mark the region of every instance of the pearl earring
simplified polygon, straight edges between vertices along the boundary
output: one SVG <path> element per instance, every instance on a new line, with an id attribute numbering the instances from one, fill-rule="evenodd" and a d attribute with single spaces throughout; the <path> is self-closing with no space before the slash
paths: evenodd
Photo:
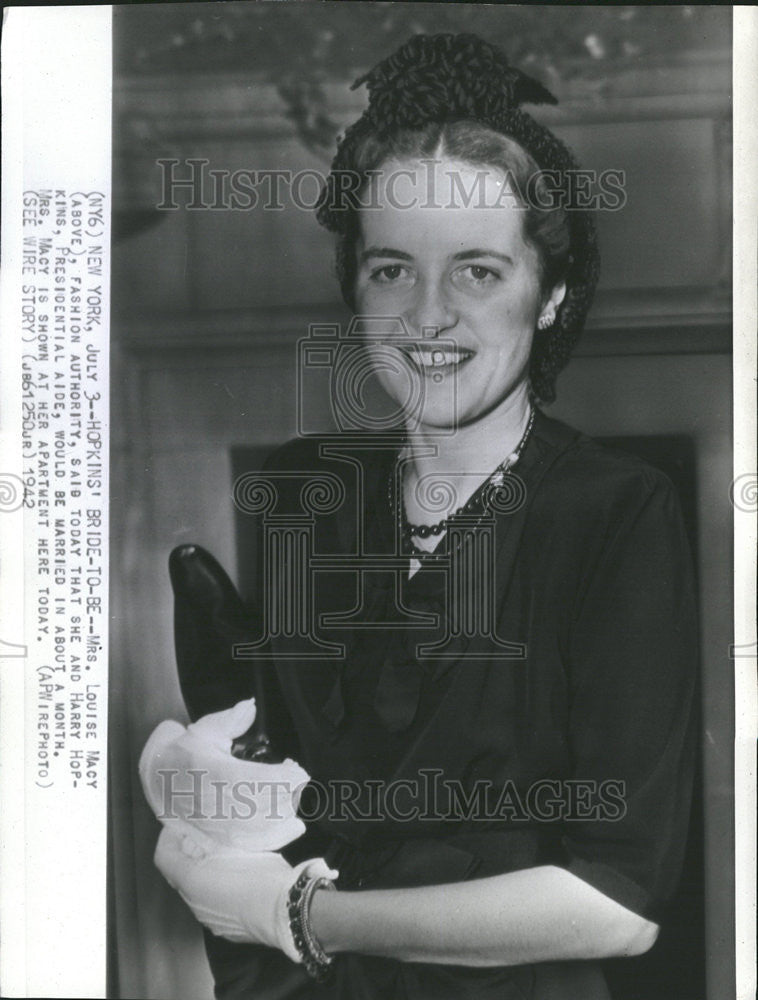
<path id="1" fill-rule="evenodd" d="M 538 319 L 538 329 L 542 331 L 546 330 L 552 326 L 555 321 L 555 311 L 551 311 L 544 314 Z"/>

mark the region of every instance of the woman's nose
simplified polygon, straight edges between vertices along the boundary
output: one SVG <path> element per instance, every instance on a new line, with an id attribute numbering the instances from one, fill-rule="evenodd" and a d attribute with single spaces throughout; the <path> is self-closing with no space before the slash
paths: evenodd
<path id="1" fill-rule="evenodd" d="M 454 306 L 439 283 L 429 282 L 421 282 L 416 286 L 414 299 L 406 312 L 406 320 L 410 327 L 409 334 L 420 338 L 432 336 L 436 336 L 455 325 L 456 317 Z"/>

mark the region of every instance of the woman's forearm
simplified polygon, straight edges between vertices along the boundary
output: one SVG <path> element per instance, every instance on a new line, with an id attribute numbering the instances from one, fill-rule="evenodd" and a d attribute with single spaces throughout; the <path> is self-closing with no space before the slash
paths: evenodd
<path id="1" fill-rule="evenodd" d="M 316 892 L 311 905 L 311 926 L 326 953 L 353 952 L 382 956 L 408 961 L 477 966 L 516 965 L 560 960 L 591 959 L 643 953 L 655 942 L 658 926 L 621 906 L 563 868 L 545 866 L 472 881 L 430 887 L 338 893 Z"/>

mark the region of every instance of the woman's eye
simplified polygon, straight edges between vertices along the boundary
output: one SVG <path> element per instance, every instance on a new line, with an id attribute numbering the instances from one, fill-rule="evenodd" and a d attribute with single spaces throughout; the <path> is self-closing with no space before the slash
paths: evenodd
<path id="1" fill-rule="evenodd" d="M 402 265 L 393 264 L 382 266 L 371 273 L 372 280 L 382 283 L 390 283 L 396 281 L 403 276 L 406 270 Z"/>
<path id="2" fill-rule="evenodd" d="M 465 275 L 475 283 L 480 284 L 488 283 L 498 277 L 497 273 L 490 268 L 480 265 L 470 265 L 463 269 Z"/>

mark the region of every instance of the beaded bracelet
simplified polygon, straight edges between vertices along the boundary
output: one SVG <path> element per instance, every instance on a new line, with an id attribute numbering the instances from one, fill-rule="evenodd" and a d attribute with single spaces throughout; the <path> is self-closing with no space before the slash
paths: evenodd
<path id="1" fill-rule="evenodd" d="M 289 924 L 295 945 L 308 974 L 319 982 L 325 981 L 331 971 L 333 959 L 323 951 L 310 926 L 309 913 L 312 896 L 319 889 L 337 890 L 334 883 L 325 877 L 312 878 L 304 871 L 290 889 L 288 896 L 288 908 Z"/>

